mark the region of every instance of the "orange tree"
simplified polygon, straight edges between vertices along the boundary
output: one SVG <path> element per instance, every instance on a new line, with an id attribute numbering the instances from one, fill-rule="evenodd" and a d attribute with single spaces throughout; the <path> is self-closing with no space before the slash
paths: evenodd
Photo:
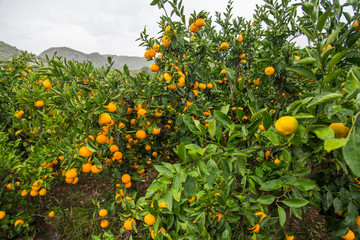
<path id="1" fill-rule="evenodd" d="M 317 206 L 326 217 L 328 230 L 335 236 L 351 239 L 359 224 L 358 209 L 358 149 L 359 67 L 359 4 L 350 2 L 354 14 L 343 12 L 344 6 L 327 2 L 304 2 L 291 5 L 289 1 L 267 1 L 255 11 L 253 22 L 233 17 L 231 0 L 224 14 L 216 13 L 214 23 L 207 12 L 193 13 L 187 20 L 181 2 L 154 0 L 151 4 L 163 9 L 165 13 L 160 19 L 161 37 L 150 37 L 145 31 L 140 34 L 141 45 L 146 47 L 144 57 L 153 62 L 150 68 L 154 75 L 141 72 L 134 77 L 126 67 L 122 71 L 111 69 L 112 62 L 98 70 L 91 64 L 63 60 L 55 56 L 45 65 L 26 53 L 1 65 L 1 149 L 0 153 L 2 184 L 0 210 L 6 214 L 0 221 L 4 238 L 35 233 L 34 219 L 38 213 L 48 211 L 42 202 L 55 181 L 74 185 L 85 175 L 111 176 L 115 195 L 105 203 L 110 215 L 99 214 L 102 220 L 99 224 L 102 229 L 121 227 L 120 232 L 134 238 L 141 237 L 157 239 L 240 239 L 292 238 L 293 232 L 286 226 L 292 217 L 300 218 L 309 205 Z M 134 189 L 134 186 L 153 165 L 159 174 L 141 198 Z M 304 48 L 297 47 L 293 39 L 304 34 L 310 43 Z M 298 18 L 296 13 L 301 7 L 304 13 Z M 25 224 L 12 227 L 22 219 Z M 102 236 L 111 238 L 110 231 Z"/>

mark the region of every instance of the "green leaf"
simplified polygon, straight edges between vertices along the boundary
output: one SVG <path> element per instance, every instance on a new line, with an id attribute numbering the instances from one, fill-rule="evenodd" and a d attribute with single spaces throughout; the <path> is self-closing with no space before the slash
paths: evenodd
<path id="1" fill-rule="evenodd" d="M 343 149 L 343 154 L 345 162 L 346 162 L 350 169 L 356 177 L 360 177 L 360 133 L 358 133 L 352 132 L 350 136 L 349 135 L 349 140 Z"/>
<path id="2" fill-rule="evenodd" d="M 296 181 L 293 181 L 292 184 L 296 187 L 302 191 L 309 191 L 315 188 L 317 188 L 317 184 L 312 180 L 308 179 L 302 179 L 296 178 Z"/>
<path id="3" fill-rule="evenodd" d="M 173 197 L 171 191 L 168 191 L 165 195 L 164 200 L 168 210 L 171 212 L 172 211 L 173 201 Z"/>
<path id="4" fill-rule="evenodd" d="M 211 137 L 214 138 L 214 137 L 216 133 L 216 121 L 214 118 L 213 120 L 209 122 L 208 131 Z"/>
<path id="5" fill-rule="evenodd" d="M 331 59 L 328 64 L 327 69 L 328 72 L 331 72 L 334 67 L 344 56 L 348 51 L 349 50 L 344 50 L 340 52 L 338 52 L 335 56 L 334 55 Z"/>
<path id="6" fill-rule="evenodd" d="M 341 94 L 337 93 L 332 93 L 324 92 L 326 93 L 322 93 L 315 96 L 312 101 L 308 104 L 308 108 L 313 106 L 318 105 L 325 102 L 329 102 L 329 101 L 337 98 L 341 98 L 342 96 Z"/>
<path id="7" fill-rule="evenodd" d="M 247 161 L 246 157 L 239 157 L 237 161 L 236 160 L 236 165 L 238 173 L 242 176 L 246 175 L 245 174 Z"/>
<path id="8" fill-rule="evenodd" d="M 200 170 L 202 172 L 207 175 L 209 175 L 209 173 L 203 160 L 199 159 L 196 161 L 198 167 Z"/>
<path id="9" fill-rule="evenodd" d="M 184 184 L 184 193 L 185 197 L 188 197 L 189 198 L 193 196 L 196 192 L 196 182 L 194 178 L 190 176 L 187 176 L 187 178 Z"/>
<path id="10" fill-rule="evenodd" d="M 310 40 L 314 41 L 315 39 L 314 35 L 306 28 L 305 28 L 302 26 L 298 25 L 297 27 L 305 34 L 306 34 L 306 35 Z"/>
<path id="11" fill-rule="evenodd" d="M 300 198 L 289 198 L 287 199 L 286 199 L 282 201 L 280 202 L 282 202 L 286 205 L 293 208 L 299 208 L 304 206 L 308 204 L 309 202 L 308 200 Z"/>
<path id="12" fill-rule="evenodd" d="M 316 26 L 317 30 L 319 30 L 321 32 L 323 30 L 325 23 L 329 16 L 331 12 L 332 8 L 329 7 L 324 13 L 322 13 L 318 19 L 317 25 Z"/>
<path id="13" fill-rule="evenodd" d="M 261 187 L 260 186 L 260 190 L 265 191 L 269 191 L 273 190 L 278 189 L 284 186 L 284 181 L 280 179 L 274 179 L 276 180 L 271 180 L 263 183 Z"/>
<path id="14" fill-rule="evenodd" d="M 324 149 L 329 152 L 336 149 L 343 147 L 344 147 L 349 140 L 350 139 L 344 138 L 340 138 L 338 139 L 326 139 L 324 143 Z"/>
<path id="15" fill-rule="evenodd" d="M 316 77 L 310 69 L 304 66 L 300 66 L 296 65 L 298 66 L 292 66 L 285 68 L 289 71 L 291 71 L 303 76 L 307 77 L 311 79 L 316 80 Z"/>
<path id="16" fill-rule="evenodd" d="M 281 227 L 285 224 L 286 220 L 286 213 L 284 209 L 280 206 L 278 206 L 279 224 L 280 222 Z"/>
<path id="17" fill-rule="evenodd" d="M 279 141 L 278 134 L 275 133 L 270 131 L 266 131 L 265 130 L 264 135 L 273 145 L 279 145 Z"/>
<path id="18" fill-rule="evenodd" d="M 163 175 L 169 178 L 172 178 L 173 177 L 173 173 L 167 168 L 163 166 L 159 165 L 154 165 L 155 169 L 159 172 L 160 175 Z"/>
<path id="19" fill-rule="evenodd" d="M 257 199 L 258 202 L 265 205 L 270 205 L 275 199 L 276 198 L 272 195 L 266 195 L 268 196 L 264 196 Z"/>
<path id="20" fill-rule="evenodd" d="M 318 62 L 317 59 L 311 57 L 307 57 L 307 58 L 302 59 L 295 63 L 302 65 L 313 64 Z"/>
<path id="21" fill-rule="evenodd" d="M 230 118 L 227 115 L 220 111 L 216 110 L 215 109 L 214 114 L 215 118 L 217 121 L 218 122 L 224 126 L 230 128 L 230 129 L 234 129 L 234 125 Z"/>
<path id="22" fill-rule="evenodd" d="M 299 119 L 305 119 L 314 118 L 314 116 L 310 114 L 304 113 L 299 113 L 295 115 L 293 115 L 294 118 Z"/>
<path id="23" fill-rule="evenodd" d="M 253 122 L 263 113 L 267 111 L 267 108 L 263 108 L 263 109 L 258 110 L 256 113 L 252 115 L 250 121 Z"/>
<path id="24" fill-rule="evenodd" d="M 345 70 L 343 69 L 338 69 L 326 75 L 323 82 L 324 85 L 330 83 L 334 80 L 338 78 L 339 76 L 345 72 Z"/>
<path id="25" fill-rule="evenodd" d="M 339 33 L 344 26 L 344 25 L 341 26 L 337 28 L 337 29 L 332 32 L 326 41 L 325 47 L 326 46 L 328 46 L 335 38 Z"/>
<path id="26" fill-rule="evenodd" d="M 322 127 L 320 127 L 313 129 L 313 130 L 317 137 L 321 139 L 322 140 L 331 139 L 329 138 L 334 138 L 335 136 L 334 131 L 330 128 L 328 126 L 324 127 L 326 126 Z"/>
<path id="27" fill-rule="evenodd" d="M 186 158 L 186 153 L 185 144 L 182 142 L 181 142 L 178 149 L 178 154 L 180 158 L 180 159 L 184 161 Z"/>

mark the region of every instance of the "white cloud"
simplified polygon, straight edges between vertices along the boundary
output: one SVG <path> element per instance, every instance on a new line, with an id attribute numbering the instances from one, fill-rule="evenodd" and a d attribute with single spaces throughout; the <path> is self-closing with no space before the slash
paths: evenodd
<path id="1" fill-rule="evenodd" d="M 21 49 L 38 54 L 50 47 L 59 47 L 66 46 L 86 53 L 97 52 L 108 54 L 143 56 L 144 49 L 139 47 L 136 41 L 145 25 L 150 36 L 156 36 L 158 31 L 158 23 L 163 12 L 155 6 L 150 6 L 150 0 L 66 0 L 59 1 L 51 0 L 0 0 L 0 40 L 4 41 Z M 214 15 L 215 11 L 223 12 L 227 4 L 227 0 L 182 0 L 187 18 L 194 10 L 198 12 L 204 9 Z M 240 0 L 234 0 L 234 16 L 242 16 L 250 20 L 256 4 L 262 4 L 261 0 L 252 1 Z"/>

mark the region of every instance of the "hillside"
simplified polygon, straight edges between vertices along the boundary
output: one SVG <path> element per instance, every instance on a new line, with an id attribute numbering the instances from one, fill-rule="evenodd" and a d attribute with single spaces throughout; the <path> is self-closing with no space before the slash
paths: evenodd
<path id="1" fill-rule="evenodd" d="M 140 69 L 145 66 L 150 66 L 150 63 L 145 60 L 145 58 L 140 57 L 126 56 L 106 55 L 102 55 L 96 52 L 95 53 L 87 54 L 70 48 L 64 47 L 54 47 L 46 50 L 38 56 L 44 59 L 48 55 L 49 57 L 53 56 L 56 51 L 57 56 L 61 56 L 69 60 L 73 60 L 81 62 L 84 61 L 91 61 L 95 67 L 100 67 L 108 63 L 107 57 L 113 56 L 113 61 L 115 62 L 113 67 L 118 69 L 122 69 L 125 63 L 129 68 L 131 70 L 136 70 Z"/>
<path id="2" fill-rule="evenodd" d="M 0 61 L 10 60 L 11 58 L 16 56 L 20 54 L 21 51 L 15 47 L 12 46 L 2 41 L 0 41 Z"/>

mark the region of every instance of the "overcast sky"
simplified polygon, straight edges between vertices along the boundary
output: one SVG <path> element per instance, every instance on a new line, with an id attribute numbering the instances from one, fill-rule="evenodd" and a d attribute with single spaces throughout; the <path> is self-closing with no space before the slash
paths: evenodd
<path id="1" fill-rule="evenodd" d="M 150 6 L 150 0 L 30 0 L 0 0 L 0 40 L 18 48 L 37 54 L 51 47 L 69 47 L 87 53 L 98 52 L 102 54 L 110 54 L 136 56 L 143 56 L 144 48 L 138 46 L 140 42 L 135 42 L 146 25 L 149 36 L 157 36 L 159 17 L 164 13 L 155 6 Z M 195 11 L 205 10 L 214 15 L 215 11 L 224 12 L 226 7 L 228 0 L 183 0 L 186 16 Z M 256 4 L 262 5 L 263 0 L 234 0 L 234 16 L 241 16 L 251 20 Z"/>

